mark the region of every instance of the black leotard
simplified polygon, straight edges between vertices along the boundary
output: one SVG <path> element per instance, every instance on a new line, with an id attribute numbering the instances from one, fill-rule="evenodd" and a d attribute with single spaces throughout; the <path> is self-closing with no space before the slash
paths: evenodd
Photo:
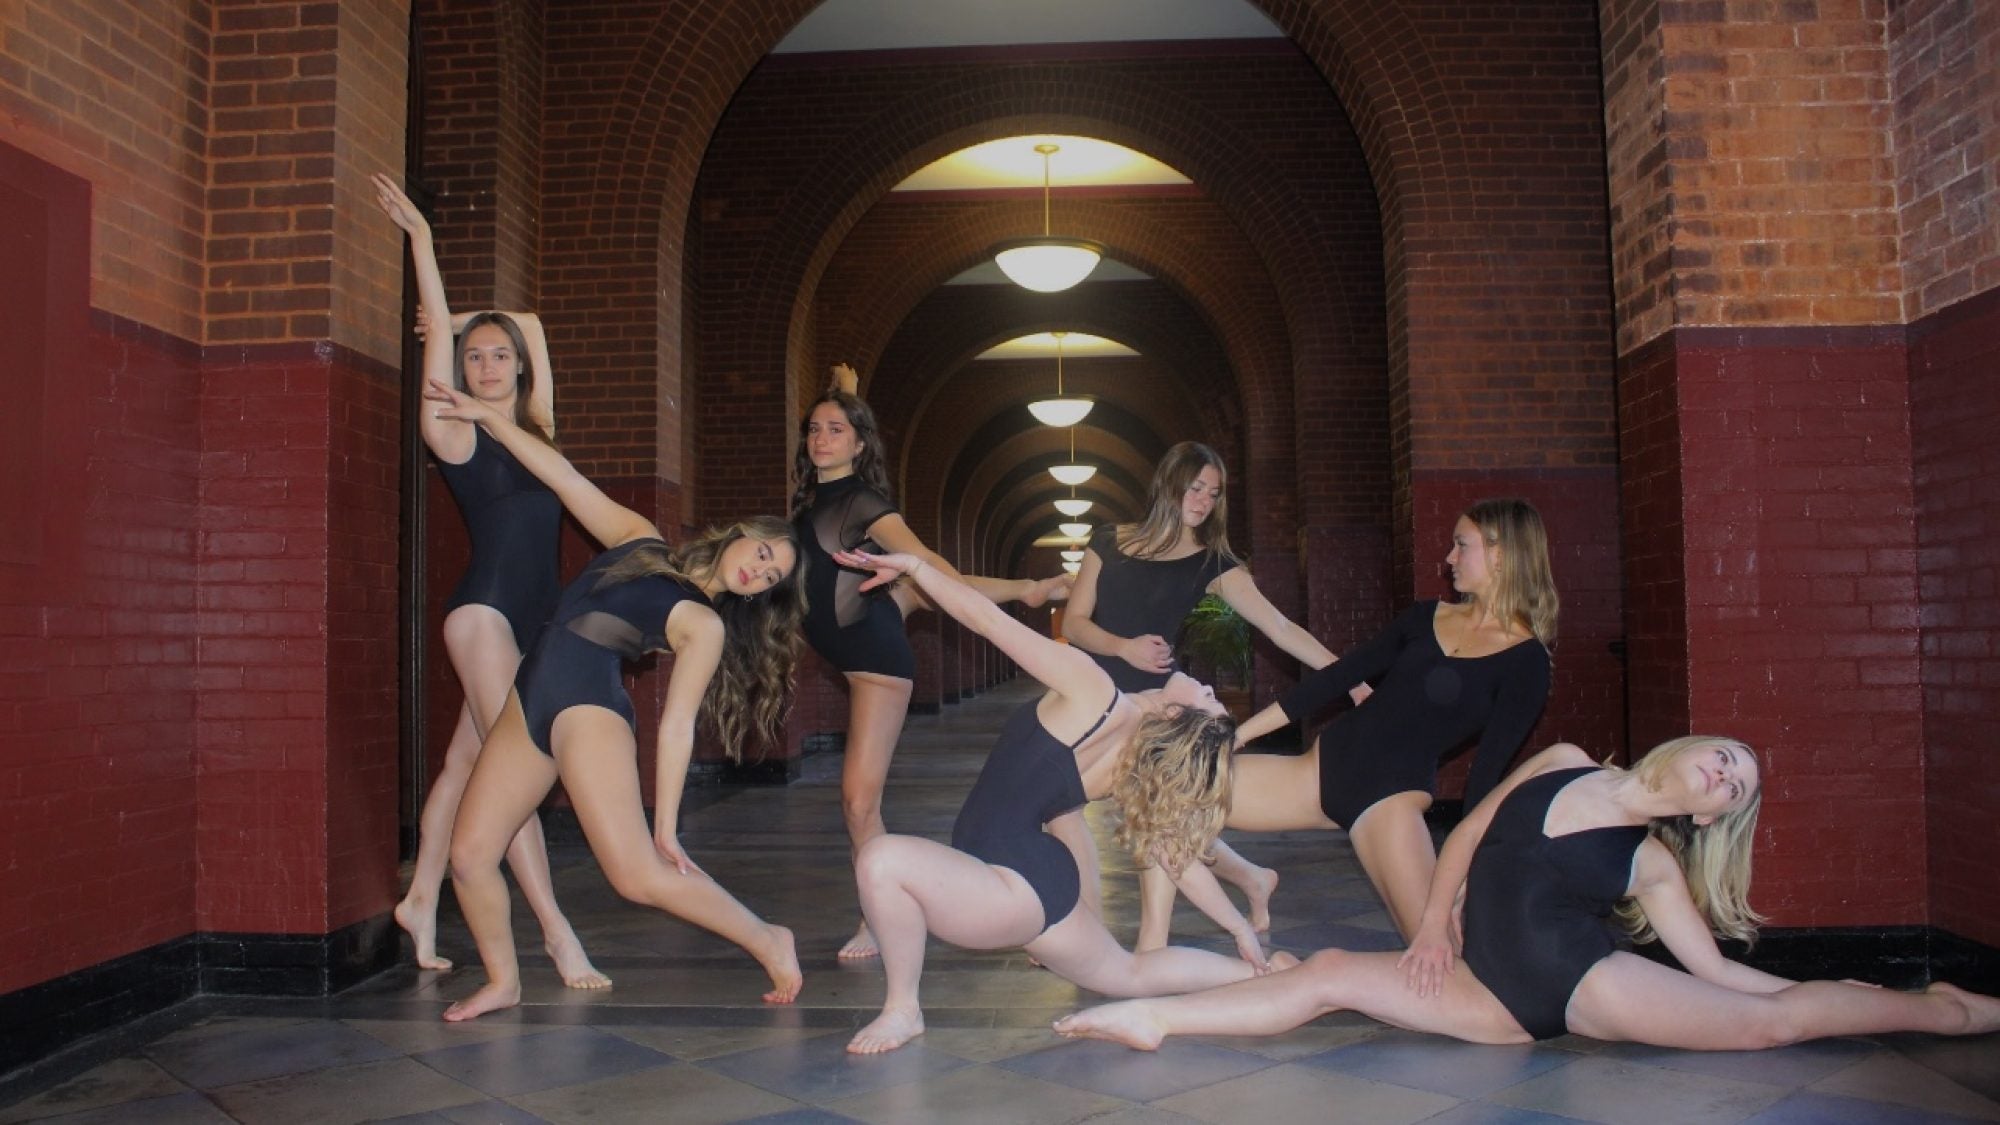
<path id="1" fill-rule="evenodd" d="M 1099 557 L 1096 602 L 1091 617 L 1095 625 L 1118 638 L 1158 635 L 1175 645 L 1184 622 L 1214 579 L 1239 565 L 1235 560 L 1202 549 L 1181 559 L 1166 561 L 1131 557 L 1119 550 L 1115 526 L 1105 525 L 1094 534 L 1087 547 Z M 1118 656 L 1089 653 L 1121 691 L 1132 692 L 1164 686 L 1170 674 L 1142 671 Z"/>
<path id="2" fill-rule="evenodd" d="M 647 537 L 629 542 L 602 553 L 563 590 L 553 623 L 541 635 L 519 669 L 516 682 L 530 736 L 537 748 L 552 755 L 551 731 L 557 716 L 570 707 L 587 704 L 608 708 L 635 725 L 633 706 L 622 682 L 621 663 L 669 648 L 664 634 L 669 613 L 683 600 L 711 604 L 697 588 L 664 575 L 650 575 L 598 587 L 599 580 L 609 568 L 638 551 L 666 552 L 665 542 Z"/>
<path id="3" fill-rule="evenodd" d="M 1400 615 L 1383 633 L 1342 655 L 1335 663 L 1308 674 L 1280 701 L 1286 715 L 1296 722 L 1307 721 L 1365 679 L 1375 683 L 1375 693 L 1362 705 L 1339 716 L 1321 735 L 1320 766 L 1321 807 L 1330 820 L 1348 829 L 1374 803 L 1398 792 L 1434 790 L 1437 766 L 1476 734 L 1478 743 L 1464 799 L 1468 809 L 1492 789 L 1537 722 L 1550 688 L 1550 656 L 1539 640 L 1531 639 L 1485 657 L 1456 658 L 1445 655 L 1435 634 L 1436 601 L 1422 601 Z"/>
<path id="4" fill-rule="evenodd" d="M 803 627 L 806 638 L 814 650 L 841 672 L 869 672 L 913 680 L 916 661 L 905 632 L 901 613 L 886 587 L 863 593 L 858 589 L 869 575 L 839 566 L 830 556 L 838 551 L 860 549 L 874 554 L 881 549 L 867 537 L 867 529 L 883 516 L 896 512 L 895 506 L 855 475 L 816 484 L 811 507 L 793 521 L 806 554 L 808 610 Z"/>
<path id="5" fill-rule="evenodd" d="M 558 540 L 562 510 L 561 500 L 482 427 L 474 426 L 475 445 L 467 461 L 455 464 L 439 459 L 438 467 L 463 516 L 471 543 L 471 563 L 446 603 L 446 613 L 469 604 L 488 605 L 506 616 L 520 651 L 525 654 L 555 608 L 560 587 L 558 575 Z"/>
<path id="6" fill-rule="evenodd" d="M 1500 803 L 1476 851 L 1468 873 L 1463 918 L 1463 958 L 1474 975 L 1536 1040 L 1552 1038 L 1567 1032 L 1566 1010 L 1571 996 L 1589 969 L 1617 948 L 1605 920 L 1629 890 L 1636 851 L 1648 835 L 1646 826 L 1608 826 L 1549 837 L 1544 830 L 1551 803 L 1565 787 L 1598 767 L 1581 767 L 1545 772 L 1522 783 Z"/>
<path id="7" fill-rule="evenodd" d="M 1039 699 L 1023 705 L 1010 717 L 959 812 L 951 837 L 952 846 L 985 862 L 1020 873 L 1034 891 L 1043 909 L 1043 932 L 1065 919 L 1080 899 L 1080 873 L 1074 856 L 1064 843 L 1042 830 L 1045 824 L 1088 803 L 1075 758 L 1075 748 L 1097 731 L 1115 706 L 1119 695 L 1114 691 L 1111 704 L 1086 733 L 1065 746 L 1041 724 L 1037 711 Z"/>

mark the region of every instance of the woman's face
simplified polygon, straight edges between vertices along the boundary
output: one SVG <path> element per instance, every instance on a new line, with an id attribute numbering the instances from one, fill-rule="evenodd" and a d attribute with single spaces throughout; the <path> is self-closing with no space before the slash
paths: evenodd
<path id="1" fill-rule="evenodd" d="M 497 324 L 485 323 L 471 330 L 464 338 L 462 352 L 462 373 L 468 393 L 483 401 L 491 402 L 503 400 L 515 394 L 518 387 L 524 359 L 516 353 L 511 336 Z"/>
<path id="2" fill-rule="evenodd" d="M 1184 525 L 1189 528 L 1199 527 L 1208 519 L 1221 495 L 1222 488 L 1220 473 L 1214 465 L 1205 465 L 1185 490 L 1181 499 L 1181 513 Z"/>
<path id="3" fill-rule="evenodd" d="M 1199 710 L 1212 715 L 1220 716 L 1228 714 L 1226 707 L 1218 701 L 1212 688 L 1183 673 L 1177 672 L 1171 675 L 1169 680 L 1162 690 L 1164 699 L 1170 703 Z"/>
<path id="4" fill-rule="evenodd" d="M 1452 533 L 1452 548 L 1445 561 L 1452 573 L 1452 587 L 1462 595 L 1485 595 L 1492 589 L 1500 562 L 1500 550 L 1489 544 L 1480 528 L 1468 518 L 1460 517 Z"/>
<path id="5" fill-rule="evenodd" d="M 823 402 L 815 407 L 808 418 L 805 441 L 808 457 L 816 470 L 823 472 L 851 469 L 862 448 L 862 442 L 842 408 L 837 403 Z"/>
<path id="6" fill-rule="evenodd" d="M 748 597 L 763 593 L 784 581 L 797 563 L 796 547 L 787 539 L 767 540 L 745 535 L 723 547 L 716 565 L 726 591 L 739 596 Z"/>
<path id="7" fill-rule="evenodd" d="M 1664 775 L 1662 787 L 1681 800 L 1685 811 L 1699 823 L 1707 823 L 1718 815 L 1744 807 L 1758 790 L 1759 770 L 1755 757 L 1737 743 L 1715 741 L 1691 745 L 1674 758 Z"/>

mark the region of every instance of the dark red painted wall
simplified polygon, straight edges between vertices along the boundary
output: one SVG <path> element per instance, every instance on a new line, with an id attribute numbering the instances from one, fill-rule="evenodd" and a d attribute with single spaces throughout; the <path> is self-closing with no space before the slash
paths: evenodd
<path id="1" fill-rule="evenodd" d="M 1992 290 L 1921 319 L 1910 327 L 1910 370 L 1921 626 L 1922 712 L 1931 921 L 1949 931 L 2000 947 L 2000 867 L 1993 859 L 1995 810 L 2000 810 L 2000 757 L 1995 754 L 1994 723 L 2000 716 L 2000 442 L 2000 290 Z"/>

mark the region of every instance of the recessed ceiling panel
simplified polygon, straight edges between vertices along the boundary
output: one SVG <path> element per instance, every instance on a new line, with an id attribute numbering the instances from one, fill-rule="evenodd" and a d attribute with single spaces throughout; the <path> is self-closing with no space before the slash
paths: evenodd
<path id="1" fill-rule="evenodd" d="M 898 192 L 1015 189 L 1040 189 L 1043 182 L 1043 156 L 1034 150 L 1039 143 L 1059 146 L 1049 159 L 1051 188 L 1189 184 L 1188 178 L 1157 160 L 1121 145 L 1085 137 L 1050 135 L 1034 135 L 1004 138 L 959 150 L 916 171 L 893 189 Z"/>
<path id="2" fill-rule="evenodd" d="M 975 360 L 1004 359 L 1053 358 L 1058 350 L 1053 333 L 1039 333 L 1015 338 L 994 346 L 975 356 Z M 1122 356 L 1136 356 L 1140 353 L 1128 346 L 1113 340 L 1078 332 L 1069 332 L 1063 338 L 1062 353 L 1067 359 Z"/>

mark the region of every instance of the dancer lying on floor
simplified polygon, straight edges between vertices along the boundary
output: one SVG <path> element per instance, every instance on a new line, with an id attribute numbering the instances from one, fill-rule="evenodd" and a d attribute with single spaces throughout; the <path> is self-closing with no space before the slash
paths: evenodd
<path id="1" fill-rule="evenodd" d="M 1446 842 L 1413 944 L 1402 954 L 1323 950 L 1292 970 L 1198 994 L 1101 1006 L 1055 1022 L 1061 1035 L 1103 1038 L 1150 1051 L 1168 1035 L 1269 1035 L 1289 1030 L 1330 1011 L 1349 1009 L 1396 1026 L 1483 1043 L 1521 1043 L 1567 1033 L 1691 1050 L 1757 1050 L 1820 1037 L 1900 1031 L 1971 1034 L 2000 1030 L 2000 1001 L 1940 983 L 1916 994 L 1832 981 L 1793 982 L 1723 958 L 1711 933 L 1749 941 L 1760 918 L 1747 905 L 1751 846 L 1762 792 L 1758 765 L 1747 746 L 1723 738 L 1691 737 L 1663 743 L 1629 771 L 1599 766 L 1575 745 L 1559 744 L 1531 758 L 1466 817 Z M 1635 939 L 1659 938 L 1687 972 L 1615 948 L 1605 921 L 1613 912 Z M 1456 934 L 1453 917 L 1461 887 L 1464 891 L 1462 927 Z"/>
<path id="2" fill-rule="evenodd" d="M 847 1046 L 852 1053 L 877 1053 L 897 1048 L 925 1030 L 917 994 L 929 933 L 972 950 L 1020 947 L 1060 977 L 1110 995 L 1157 995 L 1219 985 L 1269 971 L 1257 938 L 1201 861 L 1219 830 L 1229 798 L 1233 723 L 1208 689 L 1182 674 L 1155 690 L 1123 695 L 1087 654 L 1032 631 L 968 586 L 912 554 L 835 556 L 842 565 L 875 571 L 870 586 L 909 576 L 927 599 L 993 644 L 1049 691 L 1011 716 L 959 813 L 950 847 L 914 836 L 880 835 L 864 844 L 857 859 L 857 879 L 866 922 L 879 943 L 888 985 L 884 1008 Z M 1081 807 L 1108 796 L 1121 806 L 1120 842 L 1169 871 L 1190 900 L 1234 932 L 1241 960 L 1181 947 L 1134 954 L 1118 946 L 1101 921 L 1097 856 Z"/>
<path id="3" fill-rule="evenodd" d="M 677 814 L 700 712 L 704 709 L 732 756 L 751 735 L 774 736 L 789 702 L 794 643 L 804 596 L 798 545 L 789 524 L 774 517 L 748 518 L 670 549 L 647 519 L 610 499 L 555 450 L 479 400 L 432 380 L 430 408 L 442 419 L 478 424 L 553 490 L 587 533 L 607 547 L 563 592 L 553 620 L 538 636 L 472 771 L 451 835 L 450 865 L 456 896 L 487 970 L 488 984 L 444 1013 L 453 1022 L 519 1003 L 520 985 L 501 858 L 514 835 L 560 779 L 606 878 L 619 894 L 713 931 L 746 949 L 771 976 L 766 1002 L 791 1003 L 802 983 L 791 930 L 766 923 L 691 862 L 677 840 Z M 655 824 L 648 830 L 637 767 L 635 716 L 620 665 L 657 650 L 674 653 L 657 740 Z"/>

